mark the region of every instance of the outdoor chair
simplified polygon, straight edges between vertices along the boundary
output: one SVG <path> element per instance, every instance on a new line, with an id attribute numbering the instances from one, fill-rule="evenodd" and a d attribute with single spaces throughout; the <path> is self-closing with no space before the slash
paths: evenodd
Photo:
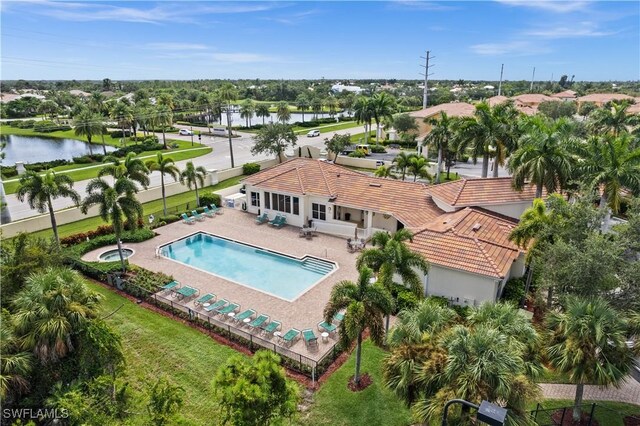
<path id="1" fill-rule="evenodd" d="M 227 315 L 240 309 L 240 305 L 235 303 L 230 303 L 230 304 L 216 311 L 215 314 L 222 315 Z"/>
<path id="2" fill-rule="evenodd" d="M 302 331 L 303 336 L 305 343 L 305 344 L 308 348 L 312 347 L 317 348 L 318 344 L 318 340 L 314 333 L 312 329 L 307 329 Z"/>
<path id="3" fill-rule="evenodd" d="M 263 213 L 262 215 L 257 216 L 255 220 L 257 224 L 263 224 L 269 222 L 269 218 L 267 213 Z"/>
<path id="4" fill-rule="evenodd" d="M 270 225 L 274 225 L 280 221 L 282 216 L 280 214 L 276 214 L 275 218 L 267 223 Z"/>
<path id="5" fill-rule="evenodd" d="M 286 333 L 282 336 L 280 337 L 280 341 L 282 346 L 288 347 L 292 346 L 299 337 L 300 335 L 300 331 L 294 328 L 292 328 Z"/>
<path id="6" fill-rule="evenodd" d="M 215 213 L 210 210 L 207 206 L 204 206 L 203 209 L 203 214 L 204 214 L 208 217 L 212 218 L 215 217 Z"/>
<path id="7" fill-rule="evenodd" d="M 180 284 L 179 282 L 174 280 L 174 281 L 171 282 L 161 287 L 162 290 L 167 291 L 173 291 L 176 289 L 180 288 Z"/>
<path id="8" fill-rule="evenodd" d="M 191 212 L 193 217 L 198 221 L 204 221 L 206 217 L 200 214 L 195 210 L 192 210 Z"/>
<path id="9" fill-rule="evenodd" d="M 333 320 L 333 322 L 337 322 L 339 323 L 343 321 L 344 319 L 344 313 L 338 312 L 334 315 Z"/>
<path id="10" fill-rule="evenodd" d="M 226 299 L 221 299 L 207 307 L 203 308 L 208 312 L 211 312 L 220 309 L 229 303 Z"/>
<path id="11" fill-rule="evenodd" d="M 202 307 L 203 303 L 208 303 L 211 301 L 215 301 L 216 295 L 211 293 L 207 293 L 199 298 L 195 301 L 194 300 L 194 305 L 197 307 Z"/>
<path id="12" fill-rule="evenodd" d="M 251 329 L 254 329 L 262 327 L 269 319 L 270 318 L 268 315 L 262 314 L 261 315 L 257 317 L 247 324 Z"/>
<path id="13" fill-rule="evenodd" d="M 270 223 L 275 227 L 278 228 L 278 229 L 285 225 L 286 225 L 286 217 L 282 216 L 280 216 L 279 220 L 274 223 Z"/>
<path id="14" fill-rule="evenodd" d="M 262 326 L 262 334 L 270 338 L 274 335 L 273 334 L 281 328 L 281 322 L 277 321 L 273 321 L 265 325 Z"/>
<path id="15" fill-rule="evenodd" d="M 219 207 L 218 207 L 214 204 L 210 204 L 209 207 L 213 213 L 218 214 L 223 214 L 223 209 Z"/>
<path id="16" fill-rule="evenodd" d="M 330 323 L 323 321 L 318 324 L 318 330 L 321 331 L 325 331 L 330 334 L 334 334 L 337 330 L 337 326 L 331 323 Z"/>
<path id="17" fill-rule="evenodd" d="M 182 213 L 181 217 L 183 221 L 183 223 L 188 224 L 193 224 L 195 223 L 195 219 L 192 217 L 188 217 L 186 213 Z"/>
<path id="18" fill-rule="evenodd" d="M 195 288 L 188 286 L 184 286 L 174 292 L 174 296 L 180 299 L 181 300 L 196 296 L 199 294 L 199 290 Z"/>
<path id="19" fill-rule="evenodd" d="M 242 326 L 245 319 L 249 319 L 255 315 L 257 311 L 250 309 L 248 309 L 235 316 L 233 319 L 238 322 L 241 323 Z"/>

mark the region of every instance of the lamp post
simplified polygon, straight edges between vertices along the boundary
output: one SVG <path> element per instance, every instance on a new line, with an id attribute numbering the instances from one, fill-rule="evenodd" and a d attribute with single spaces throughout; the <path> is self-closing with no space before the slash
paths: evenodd
<path id="1" fill-rule="evenodd" d="M 193 132 L 193 128 L 191 125 L 190 130 L 191 140 L 192 148 L 194 144 Z"/>
<path id="2" fill-rule="evenodd" d="M 487 401 L 482 401 L 480 406 L 477 405 L 462 399 L 454 399 L 447 402 L 444 407 L 442 422 L 442 426 L 447 426 L 447 420 L 448 410 L 450 406 L 457 403 L 467 407 L 475 409 L 478 411 L 476 419 L 492 426 L 504 426 L 508 410 L 504 408 L 491 403 Z"/>

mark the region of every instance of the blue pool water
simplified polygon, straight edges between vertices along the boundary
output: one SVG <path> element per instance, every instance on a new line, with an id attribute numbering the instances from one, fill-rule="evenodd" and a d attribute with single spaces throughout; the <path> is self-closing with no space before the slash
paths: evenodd
<path id="1" fill-rule="evenodd" d="M 293 300 L 328 274 L 334 269 L 335 264 L 316 258 L 306 257 L 301 260 L 204 233 L 197 233 L 161 247 L 162 255 L 182 263 L 211 273 L 234 282 L 271 294 L 287 300 Z M 227 298 L 231 295 L 218 295 Z"/>

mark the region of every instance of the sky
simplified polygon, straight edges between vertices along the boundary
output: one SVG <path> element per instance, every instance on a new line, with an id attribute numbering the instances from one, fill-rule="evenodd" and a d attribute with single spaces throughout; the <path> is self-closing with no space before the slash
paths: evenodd
<path id="1" fill-rule="evenodd" d="M 16 2 L 3 0 L 0 4 L 1 33 L 0 79 L 44 79 L 136 80 L 145 79 L 342 79 L 420 79 L 426 50 L 432 57 L 431 79 L 498 80 L 504 63 L 504 80 L 530 80 L 535 66 L 535 80 L 558 79 L 563 73 L 577 80 L 640 80 L 640 2 L 515 0 L 471 1 L 312 2 L 308 1 L 244 2 L 196 1 L 80 2 L 39 0 Z"/>

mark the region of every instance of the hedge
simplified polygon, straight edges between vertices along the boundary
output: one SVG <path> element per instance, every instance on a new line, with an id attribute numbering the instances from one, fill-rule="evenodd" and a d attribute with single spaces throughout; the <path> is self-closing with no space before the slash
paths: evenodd
<path id="1" fill-rule="evenodd" d="M 250 175 L 259 172 L 261 167 L 260 164 L 254 163 L 246 163 L 244 164 L 243 165 L 243 174 L 246 175 Z"/>
<path id="2" fill-rule="evenodd" d="M 214 204 L 218 207 L 222 206 L 221 205 L 221 198 L 219 194 L 211 193 L 206 193 L 201 195 L 200 196 L 200 205 L 202 206 Z"/>

